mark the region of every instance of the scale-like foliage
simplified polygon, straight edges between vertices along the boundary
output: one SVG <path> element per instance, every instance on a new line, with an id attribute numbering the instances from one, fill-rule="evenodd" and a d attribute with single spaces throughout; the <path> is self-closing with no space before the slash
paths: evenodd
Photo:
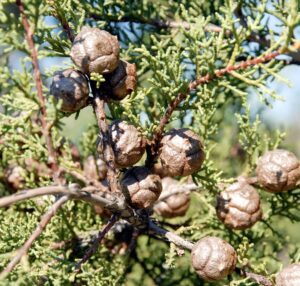
<path id="1" fill-rule="evenodd" d="M 201 137 L 204 143 L 206 158 L 201 170 L 193 175 L 192 179 L 200 188 L 193 194 L 190 208 L 185 217 L 167 220 L 155 217 L 164 226 L 184 238 L 194 241 L 208 235 L 218 236 L 229 242 L 238 252 L 238 266 L 248 268 L 272 280 L 283 264 L 278 254 L 287 256 L 290 262 L 300 262 L 300 242 L 290 241 L 285 223 L 277 223 L 284 218 L 289 222 L 300 223 L 299 189 L 281 194 L 270 194 L 259 189 L 263 202 L 264 218 L 250 229 L 242 231 L 234 231 L 227 228 L 219 221 L 215 213 L 215 199 L 224 184 L 232 182 L 238 175 L 253 176 L 258 157 L 268 150 L 282 147 L 283 131 L 275 132 L 261 122 L 258 113 L 254 119 L 247 95 L 257 96 L 262 103 L 269 107 L 271 100 L 279 98 L 267 84 L 275 79 L 288 83 L 278 74 L 286 62 L 274 57 L 269 60 L 226 72 L 218 77 L 219 70 L 256 57 L 261 58 L 275 51 L 288 52 L 293 44 L 294 31 L 300 24 L 299 1 L 256 0 L 174 1 L 65 0 L 61 1 L 24 0 L 25 13 L 31 28 L 41 70 L 50 136 L 57 155 L 57 164 L 65 171 L 64 184 L 84 184 L 77 174 L 82 174 L 82 165 L 89 155 L 97 156 L 98 129 L 90 107 L 70 116 L 59 111 L 61 102 L 55 102 L 49 94 L 49 87 L 54 71 L 74 67 L 69 58 L 71 46 L 70 31 L 76 35 L 84 24 L 106 30 L 118 37 L 121 47 L 121 58 L 136 64 L 138 78 L 137 89 L 121 102 L 109 101 L 106 110 L 108 123 L 118 118 L 132 122 L 150 141 L 169 105 L 180 94 L 188 94 L 174 111 L 165 129 L 178 128 L 190 128 Z M 108 219 L 97 214 L 93 207 L 84 202 L 69 201 L 57 213 L 18 265 L 0 284 L 5 285 L 207 285 L 253 286 L 257 284 L 252 280 L 233 273 L 226 282 L 203 282 L 192 269 L 189 255 L 175 245 L 157 241 L 152 235 L 140 234 L 135 249 L 126 253 L 129 242 L 112 234 L 104 239 L 97 253 L 83 266 L 81 273 L 75 273 L 74 268 L 88 248 L 92 239 Z M 53 176 L 47 170 L 52 168 L 49 159 L 49 149 L 41 123 L 41 103 L 38 98 L 30 48 L 27 43 L 20 12 L 14 1 L 1 0 L 0 8 L 0 197 L 25 189 L 53 185 Z M 23 245 L 54 200 L 52 196 L 22 202 L 8 208 L 0 209 L 0 272 L 4 269 L 16 250 Z M 17 188 L 13 187 L 6 174 L 18 166 L 22 181 Z M 189 82 L 208 76 L 208 80 L 189 91 Z M 104 79 L 102 75 L 92 74 L 91 78 L 101 89 Z M 279 24 L 275 31 L 268 24 L 272 20 Z M 81 135 L 74 139 L 74 133 L 79 130 Z M 74 147 L 80 155 L 74 155 Z M 145 157 L 138 165 L 144 165 Z"/>

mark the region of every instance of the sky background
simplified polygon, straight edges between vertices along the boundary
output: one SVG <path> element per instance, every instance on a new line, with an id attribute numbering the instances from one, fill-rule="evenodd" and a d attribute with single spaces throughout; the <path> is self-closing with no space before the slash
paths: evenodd
<path id="1" fill-rule="evenodd" d="M 259 100 L 257 94 L 249 92 L 249 103 L 253 115 L 259 113 L 261 117 L 262 122 L 266 123 L 274 129 L 279 128 L 287 131 L 287 138 L 285 142 L 286 145 L 290 146 L 297 155 L 300 156 L 300 65 L 286 65 L 279 74 L 290 82 L 290 86 L 277 80 L 268 83 L 269 87 L 277 93 L 283 100 L 272 101 L 272 107 L 265 107 Z M 78 121 L 74 121 L 74 114 L 64 120 L 66 124 L 64 130 L 73 141 L 78 142 L 78 141 L 84 129 L 85 130 L 89 124 L 93 123 L 94 118 L 91 106 L 81 111 Z M 70 66 L 71 62 L 69 58 L 47 58 L 40 61 L 42 72 L 54 70 L 58 67 L 61 69 L 65 67 Z M 20 70 L 21 66 L 20 61 L 24 55 L 19 52 L 13 52 L 10 57 L 10 68 Z M 275 31 L 278 31 L 278 21 L 272 16 L 267 24 Z M 296 38 L 300 40 L 300 27 L 297 28 L 295 34 Z M 47 17 L 46 22 L 51 25 L 53 22 L 53 17 Z M 47 83 L 51 84 L 51 77 Z"/>

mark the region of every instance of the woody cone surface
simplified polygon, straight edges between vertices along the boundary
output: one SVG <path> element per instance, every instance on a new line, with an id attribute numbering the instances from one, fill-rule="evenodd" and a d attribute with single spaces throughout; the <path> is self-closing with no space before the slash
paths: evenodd
<path id="1" fill-rule="evenodd" d="M 169 196 L 165 199 L 155 204 L 154 209 L 155 212 L 160 215 L 167 218 L 171 218 L 185 215 L 189 207 L 190 203 L 190 196 L 184 193 L 177 193 L 179 194 L 174 194 Z M 180 187 L 180 184 L 175 180 L 171 178 L 167 177 L 162 179 L 162 186 L 163 192 L 162 190 L 161 196 L 167 195 L 171 192 L 174 187 Z"/>
<path id="2" fill-rule="evenodd" d="M 118 120 L 112 123 L 109 127 L 112 143 L 112 148 L 114 152 L 115 156 L 115 163 L 118 168 L 121 168 L 133 166 L 136 163 L 141 159 L 145 151 L 145 140 L 140 132 L 132 125 L 124 121 Z M 99 146 L 99 151 L 101 151 L 101 146 Z"/>
<path id="3" fill-rule="evenodd" d="M 126 172 L 123 179 L 121 183 L 123 193 L 127 199 L 134 207 L 139 208 L 146 208 L 153 205 L 158 198 L 162 190 L 161 180 L 159 176 L 151 173 L 146 167 L 133 167 Z"/>
<path id="4" fill-rule="evenodd" d="M 219 280 L 224 278 L 233 272 L 235 268 L 237 259 L 237 255 L 235 251 L 232 246 L 225 241 L 217 237 L 209 236 L 210 237 L 205 237 L 200 240 L 193 246 L 192 253 L 192 264 L 198 275 L 203 279 L 207 281 L 214 281 Z"/>
<path id="5" fill-rule="evenodd" d="M 106 82 L 109 86 L 109 95 L 112 99 L 117 100 L 121 100 L 134 91 L 136 87 L 137 80 L 136 79 L 136 68 L 135 64 L 131 64 L 125 61 L 120 60 L 117 68 L 110 74 L 106 75 Z"/>
<path id="6" fill-rule="evenodd" d="M 275 193 L 287 191 L 295 188 L 300 178 L 300 167 L 298 159 L 294 154 L 286 150 L 278 149 L 266 153 L 261 157 L 259 158 L 256 170 L 258 181 L 267 191 Z"/>
<path id="7" fill-rule="evenodd" d="M 168 176 L 172 177 L 177 176 L 187 176 L 199 171 L 205 158 L 205 154 L 203 149 L 203 145 L 199 136 L 192 131 L 188 129 L 173 129 L 168 132 L 164 136 L 161 141 L 161 147 L 159 153 L 159 161 L 154 168 L 155 172 L 163 176 Z"/>
<path id="8" fill-rule="evenodd" d="M 79 110 L 86 105 L 89 95 L 89 89 L 87 80 L 81 72 L 71 69 L 67 69 L 67 70 L 55 72 L 52 83 L 50 87 L 50 94 L 54 96 L 57 101 L 62 99 L 61 111 L 66 112 L 75 112 Z"/>
<path id="9" fill-rule="evenodd" d="M 300 263 L 294 263 L 285 268 L 280 272 L 279 273 L 276 278 L 276 286 L 299 286 L 300 284 Z"/>
<path id="10" fill-rule="evenodd" d="M 217 204 L 216 209 L 218 218 L 228 227 L 233 229 L 242 230 L 250 227 L 256 223 L 262 216 L 262 211 L 260 205 L 260 198 L 258 192 L 250 185 L 245 181 L 241 180 L 227 187 L 225 191 L 221 192 L 217 199 Z"/>
<path id="11" fill-rule="evenodd" d="M 6 180 L 9 185 L 14 189 L 17 190 L 23 188 L 25 183 L 25 171 L 22 167 L 18 166 L 9 166 L 5 172 Z"/>
<path id="12" fill-rule="evenodd" d="M 119 44 L 116 36 L 114 36 L 107 32 L 96 28 L 92 28 L 84 26 L 74 40 L 70 55 L 73 61 L 83 73 L 89 74 L 93 72 L 101 74 L 113 72 L 117 68 L 119 61 Z"/>

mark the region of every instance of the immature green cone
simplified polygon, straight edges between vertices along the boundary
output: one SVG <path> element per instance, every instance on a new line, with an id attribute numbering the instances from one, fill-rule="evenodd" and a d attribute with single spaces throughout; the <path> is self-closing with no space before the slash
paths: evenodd
<path id="1" fill-rule="evenodd" d="M 184 216 L 188 209 L 190 204 L 190 197 L 187 193 L 182 193 L 170 194 L 176 188 L 182 187 L 182 190 L 184 190 L 184 185 L 182 185 L 177 181 L 169 177 L 167 177 L 162 179 L 162 190 L 161 197 L 163 196 L 167 197 L 155 204 L 154 209 L 155 212 L 163 217 L 170 218 L 181 216 Z"/>
<path id="2" fill-rule="evenodd" d="M 255 188 L 250 185 L 244 180 L 239 180 L 239 181 L 227 187 L 225 191 L 221 192 L 217 199 L 217 203 L 216 210 L 218 218 L 228 227 L 234 229 L 241 230 L 246 229 L 254 225 L 257 221 L 261 219 L 262 215 L 262 210 L 260 206 L 260 198 L 258 193 Z"/>
<path id="3" fill-rule="evenodd" d="M 121 180 L 121 185 L 123 193 L 131 205 L 137 208 L 146 208 L 152 206 L 159 196 L 161 194 L 162 188 L 161 180 L 159 176 L 151 173 L 146 167 L 133 167 L 126 172 L 122 181 Z"/>
<path id="4" fill-rule="evenodd" d="M 56 100 L 62 100 L 61 111 L 66 112 L 75 112 L 86 106 L 89 95 L 89 88 L 87 80 L 81 72 L 71 69 L 67 69 L 67 70 L 55 72 L 52 83 L 50 87 L 50 94 L 54 96 Z"/>
<path id="5" fill-rule="evenodd" d="M 256 172 L 258 181 L 262 187 L 263 187 L 268 191 L 274 193 L 282 192 L 290 190 L 296 187 L 297 184 L 300 179 L 300 166 L 298 158 L 292 153 L 286 150 L 278 149 L 277 150 L 269 151 L 259 158 L 257 165 Z"/>
<path id="6" fill-rule="evenodd" d="M 113 72 L 117 67 L 119 62 L 119 45 L 117 37 L 112 35 L 108 32 L 97 28 L 92 28 L 87 26 L 83 26 L 79 34 L 75 38 L 72 46 L 70 55 L 73 61 L 76 65 L 83 73 L 88 74 L 93 72 L 101 74 Z"/>
<path id="7" fill-rule="evenodd" d="M 285 268 L 280 272 L 278 274 L 276 278 L 276 286 L 299 286 L 300 284 L 300 263 L 294 263 Z"/>
<path id="8" fill-rule="evenodd" d="M 199 136 L 192 131 L 188 129 L 172 129 L 164 135 L 161 141 L 161 147 L 159 151 L 159 161 L 154 167 L 154 172 L 155 172 L 162 176 L 168 176 L 172 177 L 179 176 L 187 176 L 199 171 L 202 165 L 205 158 L 205 154 L 203 149 L 203 145 Z"/>
<path id="9" fill-rule="evenodd" d="M 105 84 L 109 85 L 109 95 L 112 99 L 117 100 L 121 100 L 134 91 L 136 87 L 136 81 L 137 83 L 136 74 L 136 68 L 135 64 L 131 64 L 125 61 L 121 60 L 120 59 L 118 66 L 111 74 L 107 74 L 107 76 L 105 76 L 106 80 Z"/>
<path id="10" fill-rule="evenodd" d="M 193 246 L 191 254 L 192 258 L 192 263 L 193 267 L 199 276 L 204 280 L 213 282 L 222 279 L 226 277 L 234 271 L 236 265 L 237 259 L 237 255 L 233 247 L 225 241 L 217 237 L 209 236 L 201 239 Z"/>

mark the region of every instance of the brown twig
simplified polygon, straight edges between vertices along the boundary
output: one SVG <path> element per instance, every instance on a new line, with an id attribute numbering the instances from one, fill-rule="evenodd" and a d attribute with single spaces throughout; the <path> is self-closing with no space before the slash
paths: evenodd
<path id="1" fill-rule="evenodd" d="M 273 286 L 273 283 L 268 279 L 264 276 L 249 272 L 246 271 L 244 272 L 246 277 L 248 277 L 252 280 L 261 285 L 266 286 Z"/>
<path id="2" fill-rule="evenodd" d="M 57 18 L 60 22 L 70 41 L 73 42 L 75 37 L 73 31 L 69 25 L 69 24 L 66 20 L 64 16 L 61 16 L 58 12 L 56 15 Z"/>
<path id="3" fill-rule="evenodd" d="M 149 223 L 149 228 L 150 232 L 157 234 L 161 236 L 166 240 L 169 242 L 173 243 L 177 246 L 183 249 L 192 250 L 194 244 L 191 242 L 184 239 L 178 235 L 174 233 L 161 228 L 154 223 L 154 222 L 150 220 Z M 236 268 L 236 272 L 240 275 L 247 277 L 259 284 L 265 286 L 273 286 L 272 282 L 267 278 L 265 276 L 246 271 L 242 269 L 238 268 Z"/>
<path id="4" fill-rule="evenodd" d="M 88 187 L 81 189 L 75 184 L 68 187 L 62 186 L 50 186 L 42 187 L 34 189 L 21 191 L 9 196 L 4 197 L 0 199 L 0 207 L 6 207 L 15 203 L 29 199 L 41 196 L 52 195 L 62 195 L 67 196 L 70 198 L 81 200 L 103 207 L 115 208 L 116 212 L 123 208 L 123 203 L 116 197 L 110 192 L 105 192 L 105 188 L 102 190 L 98 188 L 94 187 Z"/>
<path id="5" fill-rule="evenodd" d="M 256 176 L 250 177 L 246 177 L 248 176 L 240 175 L 242 176 L 238 176 L 237 179 L 239 181 L 246 181 L 247 183 L 247 184 L 256 186 L 258 183 L 258 178 Z"/>
<path id="6" fill-rule="evenodd" d="M 90 203 L 94 205 L 98 205 L 118 215 L 123 219 L 127 221 L 136 227 L 143 230 L 147 228 L 148 222 L 148 218 L 142 215 L 136 211 L 126 204 L 124 197 L 117 193 L 107 192 L 107 188 L 101 189 L 94 186 L 90 186 L 80 189 L 78 185 L 72 184 L 67 187 L 61 186 L 50 186 L 38 188 L 35 189 L 22 191 L 12 195 L 0 198 L 0 207 L 6 207 L 10 205 L 24 200 L 29 199 L 40 196 L 49 195 L 62 195 L 67 196 L 71 199 L 80 200 Z"/>
<path id="7" fill-rule="evenodd" d="M 84 255 L 82 259 L 78 262 L 75 268 L 75 272 L 78 273 L 81 271 L 81 267 L 83 263 L 84 263 L 97 251 L 98 247 L 102 240 L 109 231 L 117 221 L 120 218 L 116 215 L 112 215 L 112 216 L 109 221 L 104 227 L 98 234 L 94 241 L 93 241 L 92 245 Z"/>
<path id="8" fill-rule="evenodd" d="M 14 269 L 24 255 L 26 255 L 29 249 L 32 245 L 34 241 L 38 238 L 57 211 L 64 203 L 68 201 L 69 197 L 67 196 L 63 196 L 54 203 L 47 212 L 43 216 L 39 224 L 35 230 L 27 240 L 23 246 L 17 251 L 17 253 L 10 262 L 5 269 L 1 272 L 0 277 L 3 278 Z"/>
<path id="9" fill-rule="evenodd" d="M 34 77 L 36 85 L 37 93 L 40 106 L 41 110 L 41 116 L 40 118 L 42 127 L 42 131 L 45 138 L 46 144 L 48 151 L 48 160 L 51 167 L 54 172 L 55 178 L 56 180 L 59 176 L 59 170 L 57 162 L 57 156 L 55 150 L 53 146 L 51 134 L 47 122 L 47 113 L 45 99 L 43 93 L 43 88 L 41 75 L 38 60 L 38 55 L 33 38 L 33 32 L 31 28 L 28 20 L 26 16 L 24 6 L 21 0 L 16 0 L 16 3 L 20 12 L 22 19 L 22 24 L 24 28 L 25 32 L 25 37 L 30 50 L 31 57 L 34 70 Z"/>
<path id="10" fill-rule="evenodd" d="M 178 235 L 172 232 L 166 230 L 158 226 L 151 220 L 149 220 L 149 225 L 148 225 L 150 233 L 152 233 L 151 232 L 159 235 L 162 236 L 163 239 L 168 241 L 169 242 L 173 243 L 177 246 L 184 249 L 191 250 L 193 246 L 193 243 L 184 239 Z"/>
<path id="11" fill-rule="evenodd" d="M 255 282 L 261 285 L 266 286 L 273 286 L 273 283 L 267 278 L 265 276 L 250 272 L 244 270 L 239 268 L 236 268 L 236 272 L 241 275 L 249 278 Z"/>
<path id="12" fill-rule="evenodd" d="M 119 189 L 117 179 L 117 175 L 115 165 L 115 157 L 113 152 L 112 147 L 111 137 L 109 133 L 109 128 L 106 120 L 105 109 L 105 101 L 101 96 L 96 89 L 95 84 L 91 81 L 91 85 L 94 97 L 93 102 L 93 106 L 101 136 L 101 140 L 100 144 L 102 144 L 104 160 L 107 166 L 107 178 L 108 184 L 110 191 L 114 192 L 118 192 Z"/>
<path id="13" fill-rule="evenodd" d="M 84 183 L 86 186 L 93 185 L 96 187 L 100 188 L 104 188 L 103 184 L 100 182 L 96 180 L 92 180 L 88 178 L 81 173 L 75 170 L 71 170 L 65 167 L 60 166 L 61 169 L 66 173 L 70 175 L 80 181 Z"/>
<path id="14" fill-rule="evenodd" d="M 282 53 L 284 52 L 279 50 L 266 55 L 255 58 L 250 60 L 244 61 L 235 65 L 230 65 L 223 69 L 216 70 L 213 74 L 208 74 L 193 81 L 191 81 L 186 92 L 184 93 L 179 93 L 169 104 L 162 118 L 161 119 L 159 124 L 153 135 L 153 153 L 155 157 L 159 147 L 160 141 L 163 135 L 164 130 L 165 126 L 169 121 L 173 112 L 178 106 L 182 102 L 186 99 L 190 92 L 196 89 L 200 85 L 208 83 L 217 78 L 223 77 L 224 75 L 229 74 L 233 71 L 245 69 L 251 66 L 257 65 L 271 60 Z"/>

